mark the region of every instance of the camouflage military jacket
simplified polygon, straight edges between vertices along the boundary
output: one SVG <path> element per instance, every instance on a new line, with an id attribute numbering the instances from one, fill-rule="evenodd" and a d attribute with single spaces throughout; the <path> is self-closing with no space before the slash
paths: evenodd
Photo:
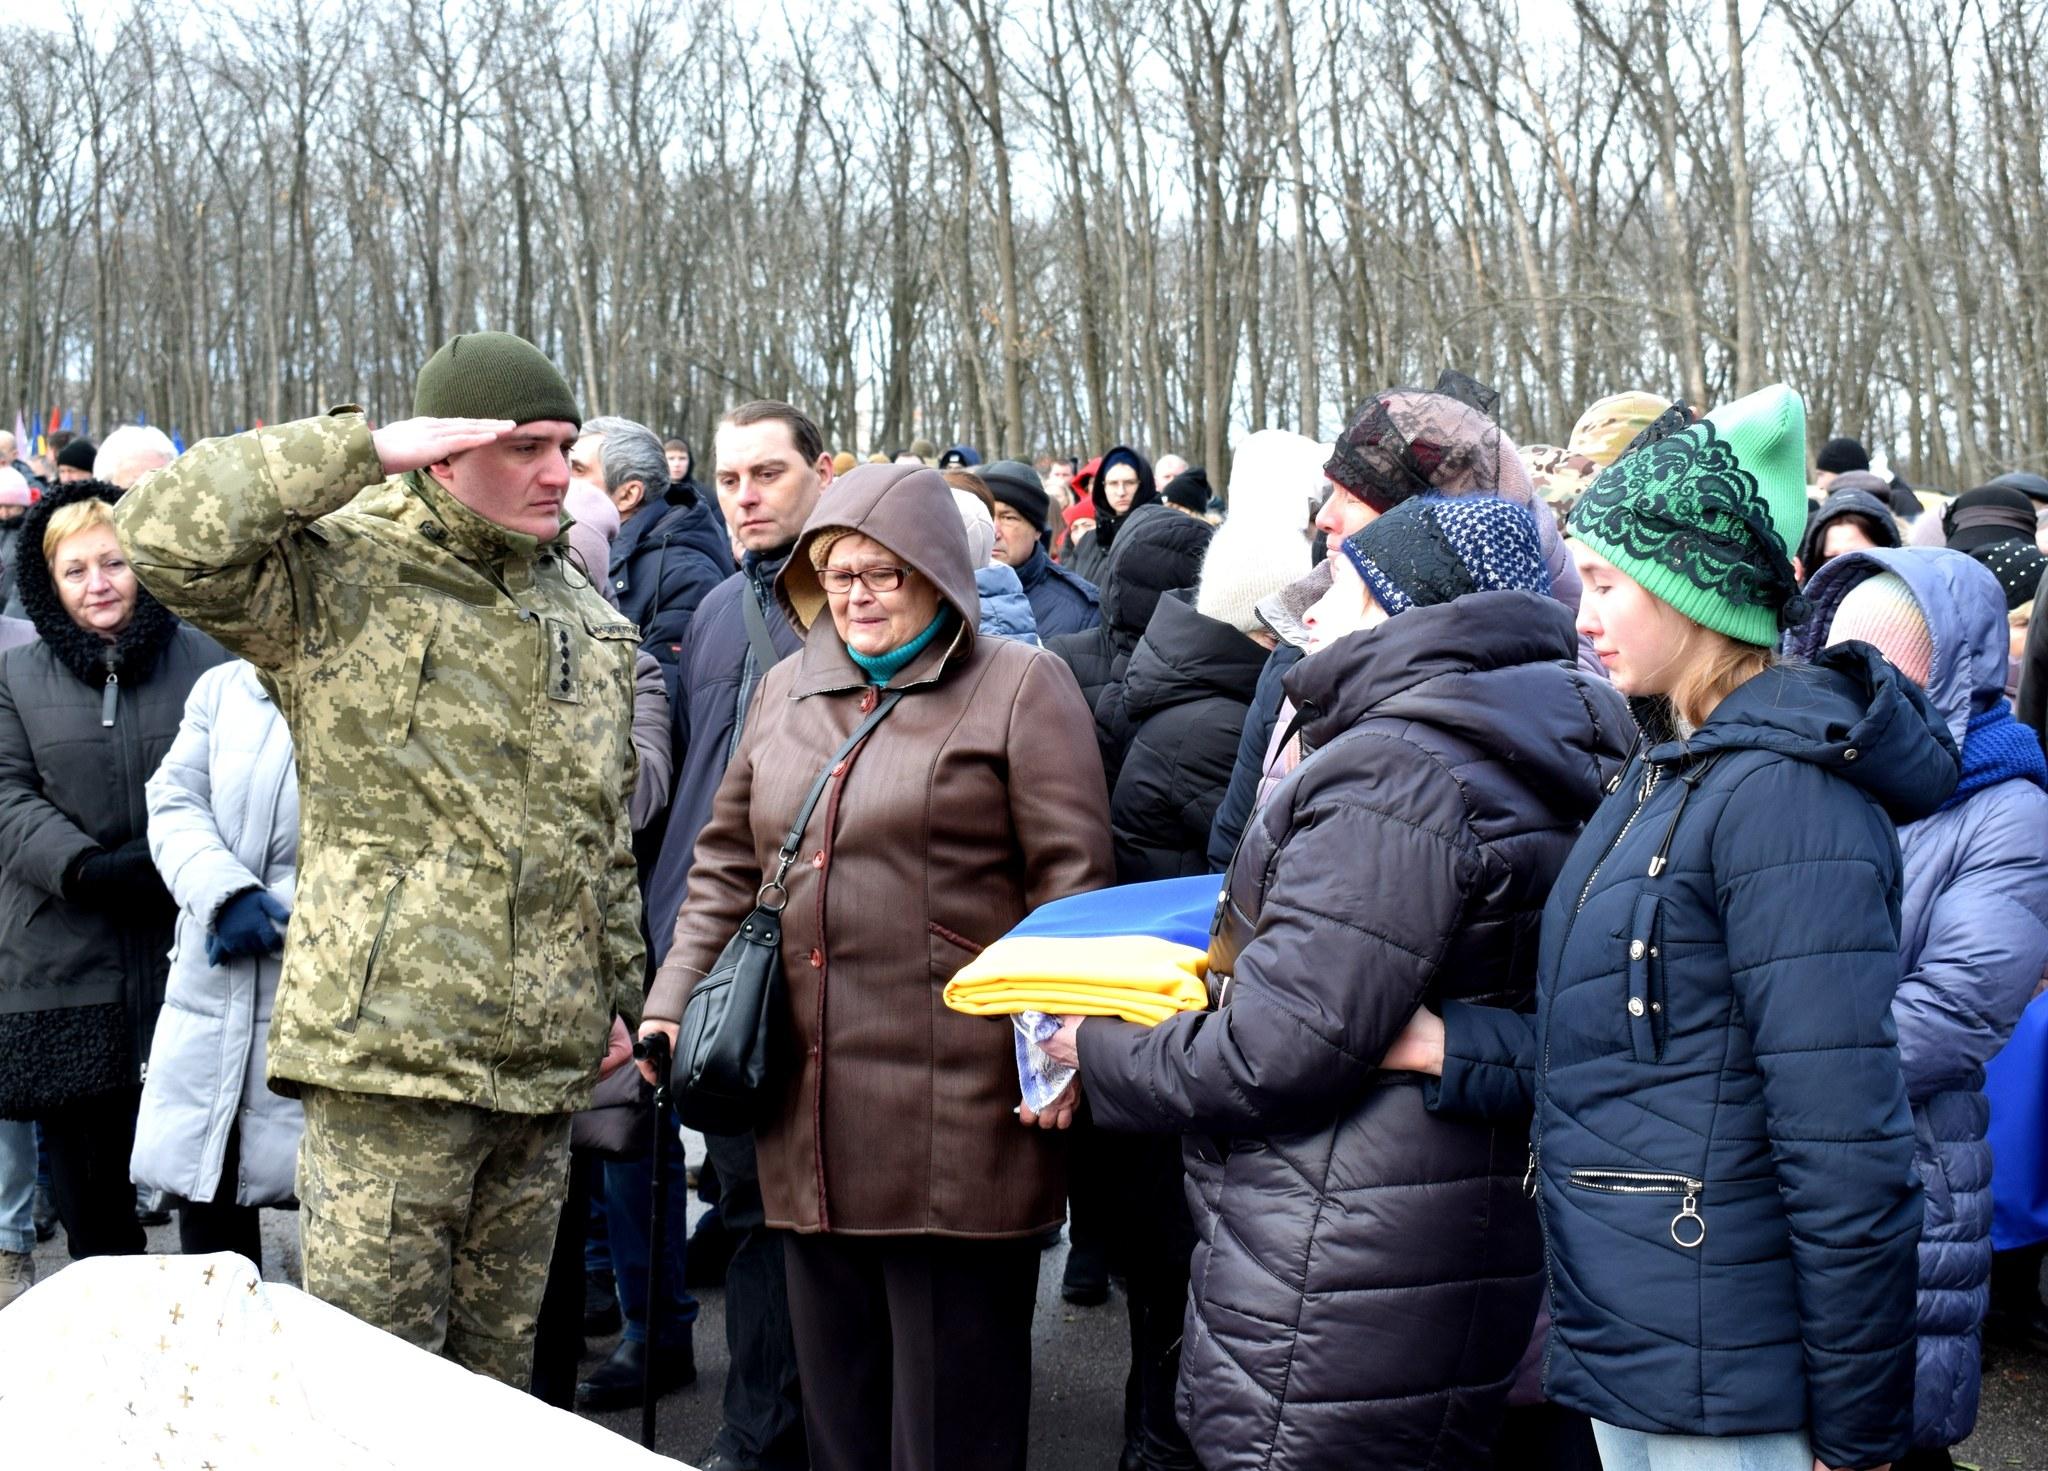
<path id="1" fill-rule="evenodd" d="M 637 762 L 630 738 L 636 634 L 551 544 L 501 528 L 470 511 L 424 473 L 384 480 L 364 417 L 347 412 L 205 442 L 135 486 L 117 506 L 118 530 L 141 580 L 168 606 L 256 665 L 274 691 L 295 740 L 302 808 L 298 884 L 269 1043 L 270 1082 L 453 1101 L 510 1112 L 550 1113 L 584 1105 L 616 1010 L 637 1019 L 643 986 L 643 949 L 627 805 Z"/>

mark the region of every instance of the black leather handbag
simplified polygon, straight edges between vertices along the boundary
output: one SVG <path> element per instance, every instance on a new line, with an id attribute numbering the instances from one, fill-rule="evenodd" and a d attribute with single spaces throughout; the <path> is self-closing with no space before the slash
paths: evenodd
<path id="1" fill-rule="evenodd" d="M 743 1134 L 755 1128 L 769 1089 L 774 1024 L 786 1007 L 781 952 L 781 913 L 789 899 L 784 883 L 801 849 L 804 832 L 833 774 L 902 698 L 901 690 L 883 694 L 875 709 L 847 738 L 815 778 L 780 848 L 775 874 L 760 886 L 754 906 L 707 974 L 693 987 L 680 1020 L 671 1080 L 676 1111 L 683 1124 L 706 1134 Z"/>

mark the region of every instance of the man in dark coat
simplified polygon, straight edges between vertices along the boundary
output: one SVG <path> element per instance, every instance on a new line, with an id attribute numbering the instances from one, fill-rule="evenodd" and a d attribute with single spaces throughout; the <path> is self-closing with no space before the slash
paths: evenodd
<path id="1" fill-rule="evenodd" d="M 1116 551 L 1108 558 L 1101 596 L 1102 623 L 1084 632 L 1047 640 L 1045 645 L 1068 662 L 1092 710 L 1117 672 L 1117 661 L 1128 658 L 1142 637 L 1161 595 L 1170 589 L 1187 587 L 1197 579 L 1213 529 L 1207 523 L 1156 505 L 1139 506 L 1122 525 Z"/>
<path id="2" fill-rule="evenodd" d="M 662 442 L 644 425 L 607 415 L 587 422 L 571 456 L 571 474 L 604 491 L 619 511 L 622 526 L 612 545 L 609 569 L 587 568 L 594 579 L 609 574 L 614 597 L 622 613 L 640 627 L 642 646 L 660 662 L 674 698 L 676 663 L 683 636 L 704 596 L 732 571 L 731 552 L 718 520 L 688 481 L 671 482 Z"/>
<path id="3" fill-rule="evenodd" d="M 1107 565 L 1120 527 L 1137 511 L 1160 500 L 1151 464 L 1134 449 L 1119 444 L 1098 460 L 1089 492 L 1096 510 L 1095 528 L 1078 538 L 1067 560 L 1073 571 L 1100 587 L 1108 576 Z"/>
<path id="4" fill-rule="evenodd" d="M 1051 560 L 1044 549 L 1051 503 L 1036 471 L 1019 460 L 1000 460 L 980 472 L 996 503 L 993 513 L 996 536 L 995 559 L 1014 569 L 1031 605 L 1038 634 L 1042 640 L 1080 632 L 1100 623 L 1099 594 L 1094 584 Z"/>
<path id="5" fill-rule="evenodd" d="M 652 955 L 657 965 L 670 949 L 699 832 L 710 817 L 713 800 L 766 666 L 753 645 L 744 600 L 752 599 L 776 661 L 797 651 L 802 643 L 773 594 L 775 579 L 834 471 L 817 428 L 804 414 L 787 404 L 759 401 L 732 410 L 717 428 L 713 480 L 726 521 L 745 550 L 741 568 L 708 593 L 684 638 L 677 665 L 679 688 L 674 702 L 676 781 L 660 854 L 646 888 Z M 808 1462 L 779 1233 L 766 1229 L 752 1136 L 707 1136 L 707 1146 L 720 1183 L 720 1221 L 738 1239 L 726 1275 L 726 1332 L 731 1361 L 724 1393 L 723 1424 L 699 1464 L 706 1471 L 796 1471 Z"/>

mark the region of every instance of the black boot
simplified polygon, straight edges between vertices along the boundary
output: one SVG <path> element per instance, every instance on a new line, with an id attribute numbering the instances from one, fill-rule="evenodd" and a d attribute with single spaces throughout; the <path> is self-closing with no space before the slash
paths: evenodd
<path id="1" fill-rule="evenodd" d="M 602 1411 L 639 1406 L 643 1401 L 643 1386 L 648 1380 L 648 1344 L 622 1339 L 606 1362 L 576 1388 L 576 1406 L 581 1411 Z M 686 1342 L 672 1348 L 652 1349 L 652 1392 L 658 1398 L 695 1382 L 696 1374 L 692 1344 Z"/>
<path id="2" fill-rule="evenodd" d="M 1106 1302 L 1109 1296 L 1109 1274 L 1104 1254 L 1092 1242 L 1072 1241 L 1070 1235 L 1070 1248 L 1063 1272 L 1062 1297 L 1066 1303 L 1077 1306 L 1098 1306 Z"/>

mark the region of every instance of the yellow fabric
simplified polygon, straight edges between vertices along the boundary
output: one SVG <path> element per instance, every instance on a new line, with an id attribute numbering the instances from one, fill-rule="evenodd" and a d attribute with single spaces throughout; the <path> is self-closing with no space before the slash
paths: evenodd
<path id="1" fill-rule="evenodd" d="M 1057 1015 L 1114 1016 L 1145 1026 L 1155 1026 L 1178 1012 L 1207 1008 L 1206 951 L 1145 935 L 1099 938 L 1012 937 L 996 942 L 946 984 L 942 997 L 949 1008 L 969 1015 L 992 1016 L 1034 1011 Z"/>

